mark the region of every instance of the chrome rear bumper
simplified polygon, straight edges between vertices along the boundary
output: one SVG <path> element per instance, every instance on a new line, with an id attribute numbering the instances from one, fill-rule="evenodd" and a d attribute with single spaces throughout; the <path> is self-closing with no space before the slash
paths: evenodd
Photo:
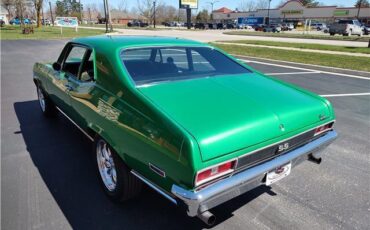
<path id="1" fill-rule="evenodd" d="M 187 206 L 187 214 L 190 216 L 196 216 L 212 208 L 263 184 L 266 173 L 274 169 L 287 163 L 291 162 L 293 168 L 294 167 L 303 161 L 311 158 L 316 159 L 318 163 L 321 156 L 321 151 L 336 139 L 337 135 L 336 131 L 329 131 L 328 133 L 321 137 L 300 147 L 285 154 L 263 163 L 240 172 L 237 172 L 233 175 L 227 178 L 221 180 L 204 188 L 199 191 L 193 191 L 184 189 L 174 184 L 171 191 L 173 195 L 174 195 Z"/>

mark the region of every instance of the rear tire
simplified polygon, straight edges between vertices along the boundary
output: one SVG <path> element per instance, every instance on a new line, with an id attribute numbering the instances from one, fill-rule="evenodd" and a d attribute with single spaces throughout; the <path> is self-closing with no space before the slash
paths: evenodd
<path id="1" fill-rule="evenodd" d="M 99 180 L 101 182 L 103 189 L 110 199 L 116 202 L 122 202 L 133 198 L 139 194 L 142 188 L 142 182 L 138 178 L 131 174 L 129 169 L 118 155 L 109 145 L 106 141 L 99 137 L 94 141 L 95 160 L 97 168 Z"/>
<path id="2" fill-rule="evenodd" d="M 40 108 L 42 112 L 45 117 L 55 117 L 56 115 L 56 108 L 54 104 L 50 99 L 45 92 L 40 86 L 40 85 L 35 86 L 37 87 L 38 103 L 39 101 Z"/>

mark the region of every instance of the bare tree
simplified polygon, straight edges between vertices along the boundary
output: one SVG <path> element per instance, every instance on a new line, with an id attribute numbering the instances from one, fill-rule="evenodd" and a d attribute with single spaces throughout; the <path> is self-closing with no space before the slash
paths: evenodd
<path id="1" fill-rule="evenodd" d="M 269 0 L 257 0 L 256 5 L 256 9 L 267 9 L 269 5 Z"/>
<path id="2" fill-rule="evenodd" d="M 8 15 L 9 19 L 12 17 L 12 10 L 15 6 L 15 0 L 2 0 L 1 5 L 3 8 L 7 10 Z"/>
<path id="3" fill-rule="evenodd" d="M 153 7 L 153 0 L 137 0 L 137 10 L 140 15 L 148 20 L 149 20 L 150 24 L 152 24 L 154 16 Z M 156 1 L 156 14 L 158 13 L 160 9 L 162 9 L 164 5 L 162 2 Z"/>
<path id="4" fill-rule="evenodd" d="M 120 0 L 117 5 L 118 10 L 123 12 L 126 13 L 128 12 L 127 5 L 127 0 Z"/>
<path id="5" fill-rule="evenodd" d="M 241 11 L 255 11 L 256 9 L 256 2 L 253 0 L 244 0 L 240 1 L 238 8 Z"/>

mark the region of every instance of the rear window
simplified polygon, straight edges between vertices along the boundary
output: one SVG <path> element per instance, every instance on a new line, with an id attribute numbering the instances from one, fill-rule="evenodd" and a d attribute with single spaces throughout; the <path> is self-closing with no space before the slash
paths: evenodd
<path id="1" fill-rule="evenodd" d="M 136 85 L 141 85 L 159 82 L 183 80 L 206 77 L 212 77 L 224 75 L 232 75 L 250 73 L 251 71 L 218 51 L 209 47 L 154 47 L 152 48 L 139 48 L 122 50 L 120 56 L 123 63 Z"/>
<path id="2" fill-rule="evenodd" d="M 353 24 L 353 21 L 351 20 L 341 20 L 337 23 L 342 24 Z"/>

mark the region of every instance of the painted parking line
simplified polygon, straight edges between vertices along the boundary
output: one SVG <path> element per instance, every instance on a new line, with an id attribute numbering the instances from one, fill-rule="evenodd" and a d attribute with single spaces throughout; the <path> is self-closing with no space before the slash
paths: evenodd
<path id="1" fill-rule="evenodd" d="M 350 94 L 333 94 L 325 95 L 321 95 L 319 96 L 326 97 L 340 97 L 355 96 L 367 96 L 369 95 L 370 97 L 370 93 L 354 93 Z"/>
<path id="2" fill-rule="evenodd" d="M 273 76 L 282 75 L 291 75 L 306 74 L 313 74 L 322 73 L 318 71 L 307 72 L 309 71 L 306 72 L 295 72 L 279 73 L 266 73 L 264 74 Z"/>
<path id="3" fill-rule="evenodd" d="M 345 77 L 361 79 L 368 80 L 370 81 L 370 78 L 366 77 L 359 76 L 350 74 L 337 73 L 325 71 L 320 71 L 312 69 L 304 68 L 300 67 L 296 67 L 285 65 L 270 63 L 263 62 L 250 60 L 241 59 L 239 59 L 243 61 L 247 61 L 250 63 L 255 63 L 265 65 L 280 67 L 291 69 L 303 70 L 304 71 L 315 72 L 332 75 Z"/>

